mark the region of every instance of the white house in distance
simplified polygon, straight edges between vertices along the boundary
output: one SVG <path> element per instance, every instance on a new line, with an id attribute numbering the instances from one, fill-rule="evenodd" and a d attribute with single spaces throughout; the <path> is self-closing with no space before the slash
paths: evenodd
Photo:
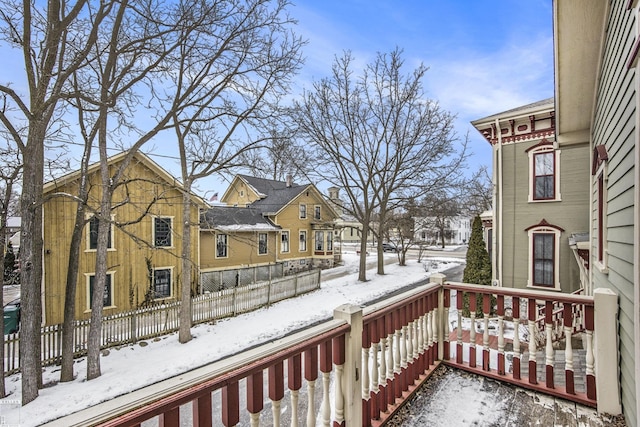
<path id="1" fill-rule="evenodd" d="M 444 221 L 444 240 L 446 245 L 462 245 L 468 243 L 471 235 L 471 230 L 472 218 L 467 215 L 459 215 L 448 218 L 426 217 L 419 217 L 415 218 L 414 229 L 414 241 L 424 243 L 431 245 L 437 245 L 441 243 L 441 229 L 438 225 L 438 221 Z"/>

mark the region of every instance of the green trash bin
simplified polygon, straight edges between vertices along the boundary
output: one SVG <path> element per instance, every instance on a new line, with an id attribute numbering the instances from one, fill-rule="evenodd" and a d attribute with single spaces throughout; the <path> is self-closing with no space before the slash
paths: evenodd
<path id="1" fill-rule="evenodd" d="M 19 328 L 20 312 L 19 306 L 13 305 L 8 305 L 4 307 L 4 335 L 9 334 L 17 332 Z"/>

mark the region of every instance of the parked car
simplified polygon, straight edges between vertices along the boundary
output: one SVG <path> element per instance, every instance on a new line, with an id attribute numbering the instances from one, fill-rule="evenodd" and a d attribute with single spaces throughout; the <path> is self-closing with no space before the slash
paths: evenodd
<path id="1" fill-rule="evenodd" d="M 4 333 L 5 335 L 17 332 L 19 330 L 20 320 L 20 300 L 19 298 L 10 302 L 3 307 L 4 329 Z"/>
<path id="2" fill-rule="evenodd" d="M 398 250 L 397 246 L 391 243 L 384 243 L 382 244 L 383 252 L 398 252 Z"/>

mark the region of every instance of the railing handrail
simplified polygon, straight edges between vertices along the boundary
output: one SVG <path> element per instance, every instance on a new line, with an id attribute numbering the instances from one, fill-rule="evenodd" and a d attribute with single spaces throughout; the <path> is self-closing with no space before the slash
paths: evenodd
<path id="1" fill-rule="evenodd" d="M 553 300 L 557 302 L 568 303 L 583 304 L 589 306 L 593 306 L 594 298 L 591 296 L 567 294 L 539 289 L 532 290 L 528 289 L 509 288 L 493 286 L 490 287 L 482 285 L 469 284 L 458 282 L 451 282 L 447 281 L 444 285 L 445 289 L 473 292 L 487 293 L 489 288 L 492 294 L 531 299 L 544 299 Z"/>
<path id="2" fill-rule="evenodd" d="M 148 420 L 148 414 L 157 414 L 161 412 L 161 408 L 178 406 L 193 400 L 193 396 L 219 389 L 230 383 L 247 377 L 255 372 L 261 371 L 278 362 L 300 353 L 309 348 L 348 332 L 351 327 L 345 321 L 334 319 L 286 336 L 272 342 L 267 343 L 159 382 L 48 423 L 47 426 L 64 426 L 69 427 L 91 425 L 111 426 L 110 420 L 119 417 L 117 425 L 136 425 L 139 420 Z"/>

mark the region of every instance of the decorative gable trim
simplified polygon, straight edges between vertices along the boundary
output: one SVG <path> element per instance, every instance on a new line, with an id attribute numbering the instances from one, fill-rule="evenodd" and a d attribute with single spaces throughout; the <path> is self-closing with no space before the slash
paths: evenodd
<path id="1" fill-rule="evenodd" d="M 565 231 L 562 227 L 548 223 L 544 217 L 540 222 L 540 223 L 530 226 L 524 230 L 527 231 L 527 232 L 535 228 L 539 228 L 544 227 L 554 229 L 563 232 Z"/>

